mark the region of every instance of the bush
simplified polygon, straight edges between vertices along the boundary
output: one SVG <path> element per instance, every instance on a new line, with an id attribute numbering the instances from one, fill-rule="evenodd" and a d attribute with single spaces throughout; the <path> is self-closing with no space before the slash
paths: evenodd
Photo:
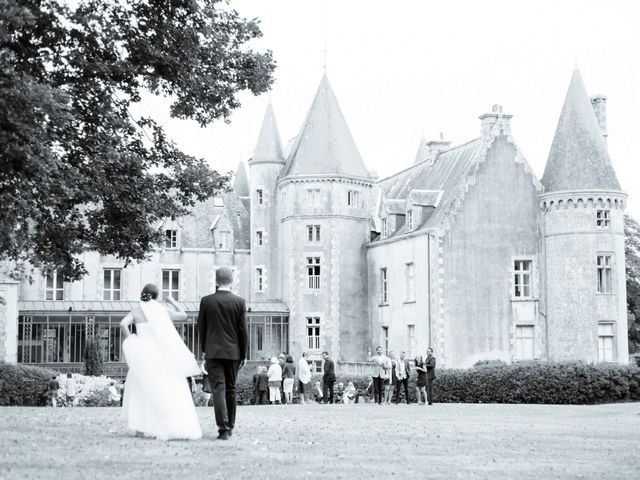
<path id="1" fill-rule="evenodd" d="M 103 361 L 100 350 L 100 346 L 97 340 L 94 338 L 92 339 L 88 339 L 83 353 L 84 365 L 84 374 L 88 376 L 101 376 L 103 373 Z"/>
<path id="2" fill-rule="evenodd" d="M 489 361 L 480 362 L 470 369 L 440 369 L 436 371 L 437 378 L 434 384 L 434 401 L 444 403 L 528 403 L 551 404 L 592 404 L 640 400 L 640 367 L 611 364 L 557 363 L 523 362 L 508 364 L 502 362 Z M 248 405 L 253 403 L 254 395 L 252 380 L 253 374 L 240 374 L 237 379 L 238 404 Z M 369 375 L 338 375 L 336 385 L 341 381 L 345 386 L 351 380 L 357 389 L 365 389 L 369 383 Z M 416 401 L 415 390 L 416 374 L 414 370 L 409 382 L 409 397 L 412 402 Z M 313 375 L 311 384 L 317 381 L 322 382 L 322 375 Z"/>
<path id="3" fill-rule="evenodd" d="M 45 405 L 49 382 L 55 374 L 53 370 L 32 366 L 0 362 L 0 406 L 19 405 Z"/>
<path id="4" fill-rule="evenodd" d="M 120 402 L 114 403 L 110 401 L 109 387 L 111 382 L 115 382 L 117 391 L 118 382 L 108 377 L 102 376 L 88 376 L 77 374 L 72 374 L 76 384 L 75 406 L 95 407 L 120 406 Z M 66 380 L 66 375 L 60 375 L 57 379 L 61 387 L 58 393 L 58 402 L 60 406 L 66 402 L 66 396 L 64 392 L 64 388 Z"/>

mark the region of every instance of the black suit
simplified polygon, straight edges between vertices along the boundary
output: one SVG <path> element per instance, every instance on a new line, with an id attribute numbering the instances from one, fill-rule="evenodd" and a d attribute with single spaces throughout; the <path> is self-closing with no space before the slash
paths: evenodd
<path id="1" fill-rule="evenodd" d="M 336 380 L 335 371 L 335 366 L 334 361 L 327 357 L 324 364 L 323 387 L 323 397 L 324 403 L 334 403 L 334 385 Z"/>
<path id="2" fill-rule="evenodd" d="M 427 399 L 429 404 L 432 404 L 433 400 L 433 383 L 436 378 L 435 372 L 436 366 L 436 361 L 435 357 L 431 356 L 426 358 L 425 365 L 427 372 Z"/>
<path id="3" fill-rule="evenodd" d="M 235 425 L 236 407 L 236 388 L 235 383 L 240 362 L 245 360 L 248 341 L 246 315 L 246 305 L 244 299 L 227 290 L 219 290 L 214 294 L 202 297 L 198 318 L 198 329 L 202 350 L 205 354 L 207 370 L 212 392 L 216 422 L 220 434 L 232 431 Z"/>

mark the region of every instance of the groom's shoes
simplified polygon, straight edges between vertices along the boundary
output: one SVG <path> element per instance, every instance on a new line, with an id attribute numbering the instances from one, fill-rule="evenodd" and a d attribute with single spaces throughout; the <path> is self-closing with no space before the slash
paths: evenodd
<path id="1" fill-rule="evenodd" d="M 228 431 L 224 431 L 220 433 L 219 434 L 216 439 L 219 440 L 229 440 L 230 435 Z"/>

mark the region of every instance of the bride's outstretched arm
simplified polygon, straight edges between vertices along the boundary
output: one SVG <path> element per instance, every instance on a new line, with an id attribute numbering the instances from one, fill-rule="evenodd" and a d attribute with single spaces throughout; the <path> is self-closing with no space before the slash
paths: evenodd
<path id="1" fill-rule="evenodd" d="M 131 312 L 130 312 L 121 320 L 120 324 L 120 328 L 122 333 L 122 337 L 123 339 L 127 338 L 130 334 L 129 327 L 133 322 L 133 316 Z"/>
<path id="2" fill-rule="evenodd" d="M 187 315 L 185 311 L 180 306 L 171 296 L 167 296 L 164 300 L 168 303 L 175 309 L 168 309 L 169 315 L 172 321 L 183 321 L 187 319 Z"/>

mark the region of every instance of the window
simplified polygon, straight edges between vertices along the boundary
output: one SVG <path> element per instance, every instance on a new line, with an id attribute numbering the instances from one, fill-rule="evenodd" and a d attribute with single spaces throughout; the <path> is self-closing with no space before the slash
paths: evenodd
<path id="1" fill-rule="evenodd" d="M 218 249 L 221 250 L 230 250 L 230 232 L 228 231 L 221 231 L 217 232 L 217 237 Z"/>
<path id="2" fill-rule="evenodd" d="M 408 349 L 407 354 L 410 358 L 413 356 L 416 343 L 415 332 L 415 325 L 407 325 L 407 345 Z"/>
<path id="3" fill-rule="evenodd" d="M 308 341 L 307 345 L 309 350 L 320 350 L 320 317 L 306 317 L 307 321 L 307 337 Z"/>
<path id="4" fill-rule="evenodd" d="M 415 301 L 415 271 L 414 262 L 409 262 L 411 263 L 406 263 L 405 267 L 406 289 L 406 301 Z"/>
<path id="5" fill-rule="evenodd" d="M 262 292 L 263 290 L 263 269 L 262 267 L 258 267 L 257 269 L 256 267 L 256 289 L 255 287 L 256 292 Z"/>
<path id="6" fill-rule="evenodd" d="M 257 205 L 263 205 L 264 201 L 263 189 L 257 189 L 256 192 L 256 197 Z"/>
<path id="7" fill-rule="evenodd" d="M 388 236 L 388 223 L 387 218 L 383 218 L 382 221 L 382 234 L 383 238 L 387 238 Z"/>
<path id="8" fill-rule="evenodd" d="M 256 244 L 258 247 L 262 247 L 263 245 L 263 231 L 258 230 L 257 232 L 256 230 Z"/>
<path id="9" fill-rule="evenodd" d="M 307 189 L 307 206 L 319 206 L 320 204 L 320 189 Z"/>
<path id="10" fill-rule="evenodd" d="M 413 211 L 412 209 L 408 209 L 406 212 L 406 217 L 407 231 L 409 231 L 413 230 Z"/>
<path id="11" fill-rule="evenodd" d="M 383 326 L 382 329 L 382 344 L 384 351 L 385 355 L 387 355 L 389 351 L 389 327 L 387 326 Z"/>
<path id="12" fill-rule="evenodd" d="M 515 360 L 526 360 L 535 358 L 534 337 L 534 326 L 530 325 L 516 325 L 515 340 Z"/>
<path id="13" fill-rule="evenodd" d="M 105 268 L 103 276 L 103 300 L 110 301 L 116 301 L 121 300 L 121 269 L 109 269 Z"/>
<path id="14" fill-rule="evenodd" d="M 45 283 L 45 300 L 64 300 L 63 278 L 62 273 L 55 270 L 54 271 L 46 272 L 45 275 L 46 282 Z"/>
<path id="15" fill-rule="evenodd" d="M 319 242 L 320 240 L 320 225 L 307 225 L 308 235 L 308 242 Z"/>
<path id="16" fill-rule="evenodd" d="M 320 289 L 320 257 L 307 257 L 307 264 L 308 284 L 308 288 L 314 290 Z"/>
<path id="17" fill-rule="evenodd" d="M 388 304 L 388 288 L 387 271 L 387 267 L 380 269 L 380 298 L 381 304 Z"/>
<path id="18" fill-rule="evenodd" d="M 598 326 L 598 360 L 601 362 L 614 362 L 614 323 L 600 323 Z"/>
<path id="19" fill-rule="evenodd" d="M 353 190 L 349 190 L 347 193 L 347 205 L 353 207 L 357 207 L 358 205 L 358 191 Z"/>
<path id="20" fill-rule="evenodd" d="M 598 293 L 612 293 L 612 259 L 611 255 L 597 255 L 597 289 Z"/>
<path id="21" fill-rule="evenodd" d="M 162 270 L 162 292 L 163 298 L 165 297 L 172 296 L 174 300 L 179 301 L 179 284 L 180 270 Z"/>
<path id="22" fill-rule="evenodd" d="M 323 373 L 322 362 L 322 360 L 314 360 L 310 362 L 311 369 L 311 373 L 314 373 L 319 374 Z"/>
<path id="23" fill-rule="evenodd" d="M 169 249 L 173 249 L 177 248 L 177 237 L 178 231 L 174 229 L 168 229 L 166 230 L 165 231 L 165 248 Z"/>
<path id="24" fill-rule="evenodd" d="M 514 260 L 514 297 L 519 298 L 531 298 L 531 272 L 532 260 Z"/>
<path id="25" fill-rule="evenodd" d="M 597 210 L 596 215 L 596 223 L 598 228 L 608 228 L 610 225 L 610 210 Z"/>

